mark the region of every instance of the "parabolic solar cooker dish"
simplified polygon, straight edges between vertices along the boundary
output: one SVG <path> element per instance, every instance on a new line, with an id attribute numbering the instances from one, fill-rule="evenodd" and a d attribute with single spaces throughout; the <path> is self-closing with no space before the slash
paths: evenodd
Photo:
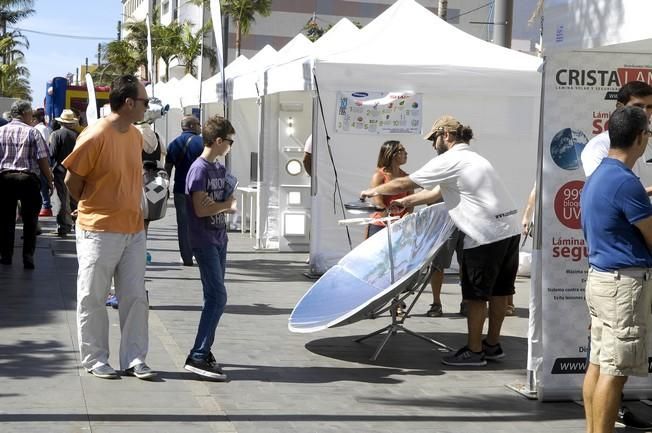
<path id="1" fill-rule="evenodd" d="M 450 236 L 454 227 L 443 204 L 436 204 L 422 209 L 406 216 L 390 226 L 394 268 L 394 282 L 391 281 L 387 228 L 383 229 L 360 244 L 345 256 L 319 279 L 298 302 L 290 316 L 288 326 L 290 331 L 301 333 L 315 332 L 330 327 L 341 326 L 367 318 L 415 281 L 419 270 L 427 263 Z"/>

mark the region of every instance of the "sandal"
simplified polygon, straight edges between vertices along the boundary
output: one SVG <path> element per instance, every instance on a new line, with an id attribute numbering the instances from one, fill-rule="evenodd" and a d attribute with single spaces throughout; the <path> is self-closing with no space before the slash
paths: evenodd
<path id="1" fill-rule="evenodd" d="M 443 313 L 442 305 L 437 303 L 432 303 L 434 304 L 430 304 L 430 309 L 424 314 L 428 317 L 440 317 L 444 314 Z"/>
<path id="2" fill-rule="evenodd" d="M 407 306 L 405 302 L 399 302 L 401 303 L 396 306 L 396 317 L 402 317 L 404 316 L 406 312 Z"/>
<path id="3" fill-rule="evenodd" d="M 506 307 L 505 316 L 513 316 L 515 313 L 515 306 L 512 304 L 508 304 Z"/>

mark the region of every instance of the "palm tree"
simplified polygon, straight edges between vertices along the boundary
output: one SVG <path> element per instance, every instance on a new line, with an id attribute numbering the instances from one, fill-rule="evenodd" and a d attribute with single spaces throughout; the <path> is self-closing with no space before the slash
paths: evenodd
<path id="1" fill-rule="evenodd" d="M 9 64 L 13 59 L 24 58 L 24 52 L 19 48 L 29 48 L 29 43 L 25 36 L 19 30 L 13 30 L 15 31 L 8 32 L 3 35 L 0 35 L 0 53 L 3 53 Z"/>
<path id="2" fill-rule="evenodd" d="M 146 20 L 127 22 L 124 26 L 128 33 L 125 39 L 133 46 L 140 65 L 144 66 L 145 72 L 145 80 L 154 81 L 154 77 L 149 77 L 148 74 L 149 73 L 147 53 L 148 46 L 147 39 L 147 31 Z M 160 16 L 158 6 L 155 6 L 152 12 L 151 23 L 152 28 L 153 27 L 160 24 Z M 152 60 L 154 64 L 158 63 L 156 58 Z M 154 39 L 151 44 L 155 44 Z"/>
<path id="3" fill-rule="evenodd" d="M 221 5 L 223 13 L 229 15 L 236 25 L 236 57 L 240 55 L 241 37 L 247 35 L 250 29 L 251 24 L 255 22 L 255 15 L 258 14 L 265 17 L 271 15 L 271 0 L 222 0 Z"/>
<path id="4" fill-rule="evenodd" d="M 128 33 L 124 40 L 128 42 L 134 49 L 134 52 L 138 59 L 140 65 L 144 66 L 146 76 L 145 77 L 146 80 L 152 80 L 153 78 L 147 76 L 148 72 L 147 45 L 147 29 L 145 21 L 136 21 L 125 23 L 125 28 L 128 32 Z"/>
<path id="5" fill-rule="evenodd" d="M 152 38 L 153 52 L 156 57 L 161 59 L 166 64 L 165 81 L 169 81 L 169 66 L 171 61 L 179 57 L 180 47 L 182 43 L 182 31 L 183 27 L 177 22 L 173 22 L 166 26 L 160 25 L 152 25 Z"/>
<path id="6" fill-rule="evenodd" d="M 4 37 L 8 34 L 7 29 L 7 24 L 11 24 L 13 25 L 35 13 L 33 8 L 34 2 L 33 0 L 0 0 L 0 37 Z M 6 51 L 0 51 L 0 55 L 2 58 L 2 64 L 8 64 L 12 62 L 11 53 Z M 26 42 L 28 40 L 21 35 L 19 36 Z"/>
<path id="7" fill-rule="evenodd" d="M 16 59 L 8 63 L 0 65 L 0 95 L 2 96 L 22 99 L 32 101 L 31 90 L 28 78 L 29 78 L 29 71 L 26 67 L 22 65 L 22 58 L 20 59 Z"/>
<path id="8" fill-rule="evenodd" d="M 202 53 L 202 42 L 205 35 L 211 27 L 211 23 L 207 23 L 204 27 L 193 33 L 191 23 L 185 22 L 182 27 L 181 42 L 177 56 L 179 60 L 184 66 L 184 74 L 196 75 L 196 67 L 194 62 Z M 210 64 L 213 69 L 217 66 L 216 52 L 213 48 L 204 46 L 203 51 L 204 57 L 208 57 Z"/>
<path id="9" fill-rule="evenodd" d="M 127 40 L 116 40 L 108 43 L 102 47 L 102 62 L 105 66 L 93 72 L 91 72 L 95 85 L 110 85 L 114 79 L 125 74 L 131 74 L 135 73 L 141 64 L 139 54 Z"/>

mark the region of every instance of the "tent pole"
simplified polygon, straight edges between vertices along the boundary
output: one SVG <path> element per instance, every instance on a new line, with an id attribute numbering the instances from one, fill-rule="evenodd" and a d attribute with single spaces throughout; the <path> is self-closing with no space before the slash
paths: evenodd
<path id="1" fill-rule="evenodd" d="M 339 202 L 341 207 L 342 215 L 346 215 L 346 214 L 339 184 L 337 168 L 335 164 L 331 145 L 330 144 L 330 138 L 324 112 L 321 95 L 320 93 L 316 74 L 313 73 L 313 77 L 316 91 L 319 108 L 326 137 L 326 145 L 334 173 L 334 190 L 333 197 L 334 213 L 336 213 L 336 201 L 335 194 L 339 198 Z M 353 249 L 350 232 L 348 226 L 345 226 L 348 241 L 350 249 Z"/>

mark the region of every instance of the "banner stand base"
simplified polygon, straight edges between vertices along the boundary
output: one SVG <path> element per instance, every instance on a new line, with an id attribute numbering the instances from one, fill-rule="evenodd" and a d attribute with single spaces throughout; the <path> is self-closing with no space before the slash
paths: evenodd
<path id="1" fill-rule="evenodd" d="M 530 400 L 535 400 L 538 398 L 537 391 L 529 388 L 527 384 L 523 383 L 516 382 L 511 384 L 504 384 L 507 388 L 523 396 Z"/>

